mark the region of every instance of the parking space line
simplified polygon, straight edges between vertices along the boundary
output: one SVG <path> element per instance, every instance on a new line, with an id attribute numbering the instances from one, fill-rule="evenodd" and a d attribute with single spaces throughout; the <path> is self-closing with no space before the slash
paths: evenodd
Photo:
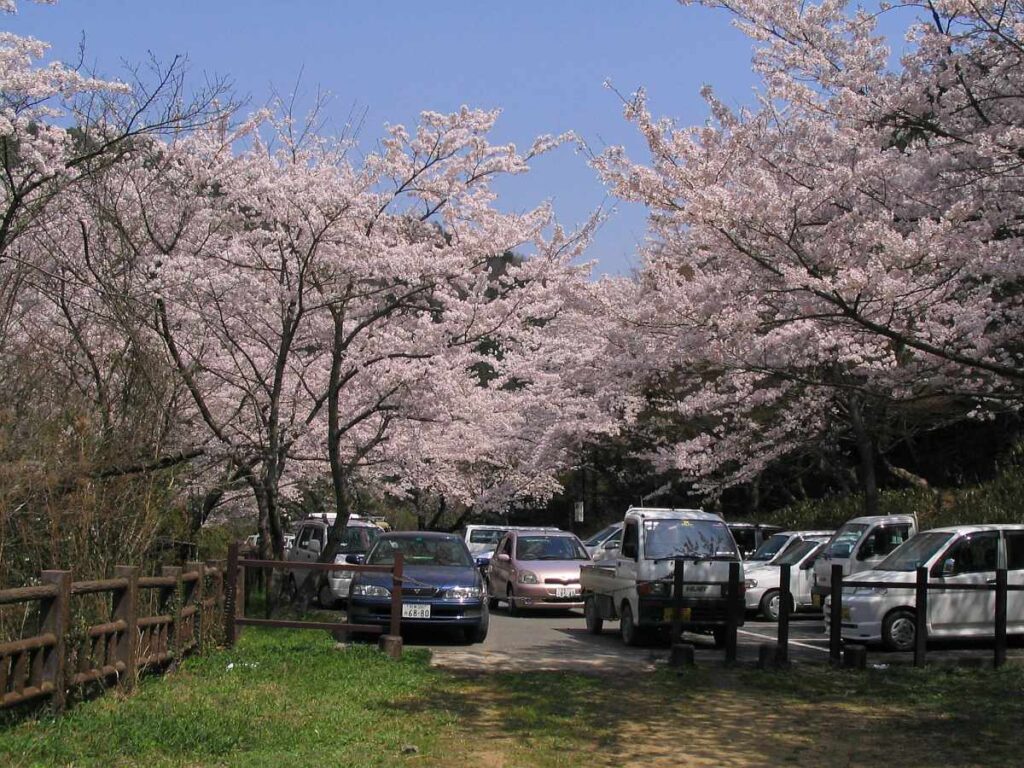
<path id="1" fill-rule="evenodd" d="M 817 647 L 804 642 L 796 641 L 791 639 L 789 642 L 790 645 L 813 650 L 828 654 L 830 649 Z M 753 632 L 746 630 L 737 629 L 737 633 L 777 642 L 777 637 L 774 637 Z"/>

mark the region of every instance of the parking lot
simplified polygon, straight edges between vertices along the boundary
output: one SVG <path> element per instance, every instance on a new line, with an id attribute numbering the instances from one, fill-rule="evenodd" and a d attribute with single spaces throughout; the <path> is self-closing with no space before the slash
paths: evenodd
<path id="1" fill-rule="evenodd" d="M 490 671 L 568 670 L 616 673 L 650 669 L 667 660 L 669 650 L 667 642 L 655 640 L 649 647 L 627 648 L 619 638 L 617 622 L 607 622 L 601 635 L 591 635 L 586 630 L 582 612 L 528 614 L 521 617 L 509 617 L 503 607 L 492 612 L 488 639 L 482 644 L 466 645 L 443 634 L 420 632 L 406 634 L 407 647 L 430 647 L 436 664 L 447 668 Z M 828 663 L 828 638 L 823 634 L 821 617 L 806 614 L 794 617 L 790 629 L 790 659 L 797 664 Z M 929 643 L 928 663 L 991 665 L 992 659 L 991 641 L 946 641 Z M 760 644 L 777 642 L 776 625 L 767 621 L 750 620 L 738 630 L 738 659 L 740 663 L 756 664 Z M 695 644 L 697 665 L 722 663 L 724 651 L 713 649 L 710 637 L 686 635 Z M 872 646 L 867 657 L 870 665 L 912 664 L 912 653 L 894 653 Z M 1011 642 L 1007 659 L 1024 661 L 1024 649 L 1019 642 Z"/>

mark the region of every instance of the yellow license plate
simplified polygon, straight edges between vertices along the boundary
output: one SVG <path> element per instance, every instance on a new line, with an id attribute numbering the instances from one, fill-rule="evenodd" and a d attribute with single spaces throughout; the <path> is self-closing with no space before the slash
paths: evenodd
<path id="1" fill-rule="evenodd" d="M 812 605 L 816 608 L 820 608 L 822 605 L 822 596 L 819 594 L 812 594 Z"/>
<path id="2" fill-rule="evenodd" d="M 680 613 L 681 621 L 685 622 L 690 620 L 691 616 L 691 611 L 690 607 L 681 607 Z M 670 623 L 673 619 L 673 608 L 671 607 L 664 608 L 663 620 Z"/>

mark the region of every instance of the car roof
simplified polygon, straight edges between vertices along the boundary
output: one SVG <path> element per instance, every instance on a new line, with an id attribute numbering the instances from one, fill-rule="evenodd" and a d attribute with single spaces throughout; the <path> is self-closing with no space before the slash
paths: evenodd
<path id="1" fill-rule="evenodd" d="M 963 534 L 979 532 L 1007 530 L 1012 531 L 1024 531 L 1024 524 L 978 524 L 974 525 L 946 526 L 918 532 L 921 533 L 952 533 Z"/>
<path id="2" fill-rule="evenodd" d="M 330 514 L 310 516 L 299 521 L 299 524 L 316 523 L 332 525 L 336 518 L 336 514 L 330 513 Z M 380 528 L 377 525 L 365 519 L 350 517 L 347 523 L 347 527 L 367 527 Z"/>
<path id="3" fill-rule="evenodd" d="M 631 507 L 627 510 L 627 514 L 634 514 L 642 517 L 646 519 L 684 519 L 717 521 L 722 522 L 722 518 L 718 514 L 711 513 L 698 509 L 690 509 Z"/>
<path id="4" fill-rule="evenodd" d="M 794 530 L 790 531 L 784 531 L 785 535 L 796 536 L 801 536 L 805 537 L 812 536 L 830 536 L 834 534 L 834 530 Z"/>
<path id="5" fill-rule="evenodd" d="M 727 526 L 731 528 L 756 529 L 756 528 L 769 529 L 773 529 L 777 532 L 782 532 L 783 528 L 781 526 L 773 524 L 757 523 L 742 521 L 727 521 Z"/>
<path id="6" fill-rule="evenodd" d="M 916 522 L 915 517 L 909 514 L 898 514 L 894 515 L 887 515 L 865 516 L 857 517 L 849 519 L 846 523 L 870 523 L 882 521 L 907 522 Z"/>
<path id="7" fill-rule="evenodd" d="M 452 540 L 463 541 L 462 537 L 456 534 L 452 533 L 437 531 L 392 531 L 382 533 L 379 539 L 421 539 Z"/>
<path id="8" fill-rule="evenodd" d="M 571 532 L 555 528 L 539 528 L 535 529 L 525 528 L 508 531 L 509 533 L 520 534 L 542 534 L 554 536 L 576 536 Z"/>

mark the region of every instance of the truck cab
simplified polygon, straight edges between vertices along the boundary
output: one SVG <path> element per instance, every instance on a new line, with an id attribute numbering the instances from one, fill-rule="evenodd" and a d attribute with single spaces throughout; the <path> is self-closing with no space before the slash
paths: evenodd
<path id="1" fill-rule="evenodd" d="M 821 607 L 825 595 L 829 594 L 831 583 L 831 570 L 834 565 L 842 565 L 844 577 L 856 572 L 871 570 L 900 545 L 918 531 L 916 515 L 889 515 L 885 516 L 869 516 L 853 518 L 838 529 L 814 564 L 814 583 L 812 587 L 812 600 L 814 607 Z"/>
<path id="2" fill-rule="evenodd" d="M 728 611 L 733 610 L 738 623 L 742 623 L 743 603 L 742 592 L 743 578 L 741 569 L 738 586 L 737 605 L 729 607 L 726 592 L 730 563 L 741 562 L 739 551 L 726 523 L 717 515 L 694 509 L 629 508 L 624 518 L 621 548 L 615 557 L 593 564 L 584 564 L 581 569 L 581 585 L 588 630 L 596 634 L 602 630 L 603 621 L 618 619 L 623 640 L 630 645 L 637 645 L 651 632 L 670 627 L 672 619 L 674 569 L 678 558 L 683 566 L 682 624 L 685 629 L 713 634 L 717 644 L 724 643 Z"/>

